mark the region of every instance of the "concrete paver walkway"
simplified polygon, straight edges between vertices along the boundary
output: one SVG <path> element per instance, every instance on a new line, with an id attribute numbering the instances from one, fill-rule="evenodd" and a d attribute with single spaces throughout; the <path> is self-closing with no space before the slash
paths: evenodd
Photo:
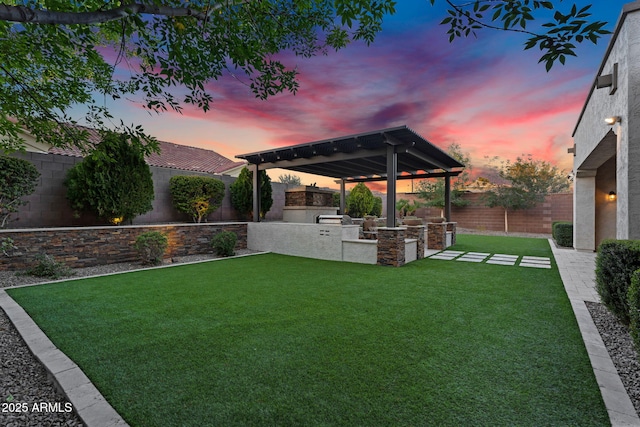
<path id="1" fill-rule="evenodd" d="M 601 302 L 595 288 L 595 253 L 578 251 L 571 249 L 560 249 L 556 247 L 554 242 L 550 238 L 549 243 L 551 247 L 566 291 L 574 312 L 605 404 L 613 427 L 631 426 L 640 426 L 640 420 L 604 344 L 600 335 L 586 306 L 585 301 Z"/>

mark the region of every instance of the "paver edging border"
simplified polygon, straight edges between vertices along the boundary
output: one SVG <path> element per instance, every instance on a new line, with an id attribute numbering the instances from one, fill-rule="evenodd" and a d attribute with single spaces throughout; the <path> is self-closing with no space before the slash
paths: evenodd
<path id="1" fill-rule="evenodd" d="M 623 384 L 590 313 L 587 308 L 584 297 L 575 292 L 576 284 L 572 283 L 572 276 L 565 270 L 566 264 L 558 261 L 558 257 L 572 253 L 556 246 L 552 238 L 548 240 L 568 298 L 571 304 L 592 368 L 610 419 L 611 425 L 615 427 L 630 426 L 640 426 L 640 419 Z"/>
<path id="2" fill-rule="evenodd" d="M 21 306 L 16 303 L 4 290 L 0 288 L 0 306 L 19 333 L 34 356 L 44 366 L 48 376 L 54 384 L 66 397 L 72 405 L 75 412 L 87 427 L 124 427 L 128 425 L 124 420 L 107 401 L 78 366 L 51 342 Z"/>

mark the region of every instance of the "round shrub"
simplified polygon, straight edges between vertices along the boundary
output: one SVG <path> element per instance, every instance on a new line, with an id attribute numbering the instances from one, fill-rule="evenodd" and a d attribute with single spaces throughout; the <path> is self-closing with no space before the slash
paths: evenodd
<path id="1" fill-rule="evenodd" d="M 640 268 L 632 274 L 631 281 L 628 292 L 628 300 L 630 324 L 630 333 L 635 345 L 636 349 L 640 351 Z"/>
<path id="2" fill-rule="evenodd" d="M 151 231 L 140 234 L 136 239 L 135 248 L 138 252 L 143 265 L 158 265 L 162 263 L 163 256 L 168 244 L 168 240 L 165 234 L 155 231 Z"/>
<path id="3" fill-rule="evenodd" d="M 559 221 L 552 224 L 552 235 L 558 245 L 562 247 L 573 247 L 573 224 L 570 222 Z"/>
<path id="4" fill-rule="evenodd" d="M 629 324 L 628 292 L 632 274 L 640 267 L 640 241 L 630 240 L 604 240 L 598 248 L 598 254 L 596 258 L 596 289 L 604 305 L 625 325 Z"/>
<path id="5" fill-rule="evenodd" d="M 237 240 L 237 236 L 234 232 L 228 231 L 223 231 L 213 236 L 211 244 L 217 254 L 224 257 L 236 255 L 234 251 Z"/>

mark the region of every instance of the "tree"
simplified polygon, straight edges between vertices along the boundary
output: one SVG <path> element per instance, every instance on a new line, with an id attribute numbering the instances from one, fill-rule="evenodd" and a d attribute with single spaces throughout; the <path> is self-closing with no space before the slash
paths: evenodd
<path id="1" fill-rule="evenodd" d="M 220 207 L 225 194 L 225 184 L 220 180 L 215 178 L 202 176 L 191 175 L 189 176 L 174 176 L 169 179 L 169 189 L 171 194 L 174 207 L 181 212 L 190 215 L 195 223 L 199 223 L 211 213 Z"/>
<path id="2" fill-rule="evenodd" d="M 152 210 L 152 202 L 154 198 L 154 191 L 151 171 L 144 159 L 142 150 L 128 142 L 126 134 L 106 133 L 101 141 L 91 153 L 67 172 L 65 183 L 67 187 L 67 197 L 70 201 L 73 209 L 79 212 L 90 212 L 115 224 L 123 222 L 130 222 L 135 216 L 140 215 Z"/>
<path id="3" fill-rule="evenodd" d="M 244 166 L 238 177 L 230 186 L 231 205 L 241 214 L 251 217 L 253 213 L 253 172 Z M 261 206 L 260 218 L 264 218 L 266 214 L 270 209 L 273 203 L 271 181 L 265 170 L 260 170 L 260 180 L 261 186 L 260 190 Z"/>
<path id="4" fill-rule="evenodd" d="M 105 105 L 97 100 L 141 97 L 142 104 L 151 112 L 180 111 L 186 103 L 207 112 L 213 99 L 207 85 L 227 73 L 243 81 L 256 96 L 263 99 L 284 91 L 297 92 L 297 68 L 286 62 L 280 51 L 306 57 L 341 49 L 356 39 L 370 44 L 380 30 L 384 16 L 395 13 L 395 0 L 306 0 L 290 1 L 268 0 L 222 0 L 179 2 L 171 0 L 155 0 L 151 2 L 107 2 L 103 0 L 69 1 L 32 0 L 0 3 L 0 137 L 0 148 L 15 149 L 22 146 L 21 131 L 26 128 L 39 140 L 58 146 L 76 145 L 87 148 L 88 133 L 66 123 L 76 124 L 67 112 L 80 104 L 86 108 L 85 120 L 89 126 L 102 130 L 113 119 Z M 557 59 L 563 64 L 567 55 L 575 55 L 575 45 L 587 40 L 595 43 L 604 32 L 604 22 L 590 20 L 589 6 L 563 13 L 550 1 L 526 0 L 478 0 L 456 4 L 451 0 L 446 0 L 450 15 L 441 22 L 449 27 L 450 39 L 474 34 L 483 27 L 528 34 L 527 49 L 537 46 L 544 52 L 541 59 L 549 69 Z M 141 128 L 118 121 L 115 130 L 129 135 L 129 140 L 148 152 L 158 149 L 157 141 L 147 136 Z M 544 31 L 538 33 L 528 29 L 538 11 L 553 11 L 553 21 L 540 25 Z M 116 72 L 116 67 L 129 68 L 123 72 Z M 492 11 L 489 22 L 482 21 Z"/>
<path id="5" fill-rule="evenodd" d="M 285 184 L 298 186 L 302 185 L 300 177 L 297 176 L 292 174 L 286 174 L 278 176 L 279 182 Z"/>
<path id="6" fill-rule="evenodd" d="M 509 183 L 498 185 L 493 189 L 485 194 L 485 204 L 490 207 L 503 207 L 505 217 L 505 232 L 508 232 L 508 211 L 513 210 L 529 209 L 544 201 L 545 197 L 549 194 L 563 191 L 569 188 L 569 182 L 564 171 L 559 170 L 548 162 L 539 160 L 534 160 L 529 155 L 526 159 L 519 156 L 514 163 L 507 161 L 496 169 L 500 177 Z"/>
<path id="7" fill-rule="evenodd" d="M 350 191 L 348 201 L 348 213 L 351 217 L 360 218 L 366 216 L 371 212 L 374 206 L 374 197 L 372 193 L 364 183 L 360 182 Z"/>
<path id="8" fill-rule="evenodd" d="M 370 44 L 380 30 L 383 16 L 395 12 L 395 1 L 339 0 L 262 1 L 242 0 L 180 1 L 166 0 L 119 2 L 106 2 L 102 0 L 70 1 L 33 0 L 0 3 L 0 135 L 1 147 L 14 149 L 21 146 L 20 131 L 26 128 L 39 140 L 59 146 L 72 145 L 86 146 L 88 135 L 64 124 L 73 122 L 67 113 L 75 105 L 86 105 L 86 120 L 93 128 L 104 128 L 105 122 L 112 119 L 107 108 L 96 100 L 142 97 L 142 104 L 153 113 L 171 110 L 180 112 L 184 104 L 191 104 L 206 112 L 214 98 L 205 86 L 227 73 L 243 81 L 256 96 L 263 99 L 284 91 L 297 92 L 297 68 L 285 63 L 283 52 L 305 57 L 326 53 L 331 49 L 340 50 L 356 39 Z M 117 130 L 130 135 L 131 141 L 151 150 L 157 149 L 157 142 L 145 138 L 142 130 L 121 121 Z M 115 67 L 127 67 L 127 71 L 116 73 Z"/>
<path id="9" fill-rule="evenodd" d="M 447 149 L 447 153 L 457 161 L 465 165 L 465 169 L 457 176 L 451 178 L 451 184 L 450 201 L 452 205 L 459 207 L 467 206 L 470 202 L 462 198 L 465 188 L 471 183 L 470 174 L 472 169 L 469 152 L 463 152 L 459 144 L 455 143 L 451 143 Z M 418 184 L 418 196 L 425 201 L 425 205 L 444 209 L 445 205 L 445 184 L 444 179 L 429 179 L 421 180 Z"/>
<path id="10" fill-rule="evenodd" d="M 29 161 L 4 155 L 0 155 L 0 228 L 4 228 L 9 221 L 11 214 L 17 212 L 20 206 L 27 203 L 21 199 L 34 192 L 39 178 L 40 174 L 34 165 Z"/>
<path id="11" fill-rule="evenodd" d="M 484 28 L 526 34 L 528 38 L 525 44 L 525 50 L 537 46 L 542 53 L 539 62 L 544 62 L 548 72 L 557 61 L 564 65 L 567 56 L 575 56 L 576 45 L 588 40 L 596 45 L 600 36 L 611 33 L 603 28 L 608 22 L 600 21 L 591 21 L 590 4 L 579 9 L 575 3 L 567 13 L 562 13 L 554 2 L 538 0 L 474 0 L 457 3 L 451 0 L 445 0 L 449 7 L 447 17 L 442 20 L 440 24 L 449 26 L 448 32 L 450 41 L 460 37 L 477 36 L 477 31 Z M 536 31 L 530 29 L 530 24 L 537 20 L 535 12 L 553 11 L 553 19 L 539 25 Z M 437 0 L 429 0 L 433 6 Z"/>
<path id="12" fill-rule="evenodd" d="M 374 196 L 374 201 L 373 206 L 369 214 L 374 216 L 379 217 L 382 215 L 383 203 L 382 198 L 378 196 Z"/>
<path id="13" fill-rule="evenodd" d="M 415 200 L 411 201 L 400 198 L 396 203 L 396 209 L 402 217 L 414 215 L 417 209 L 421 207 L 421 204 Z"/>

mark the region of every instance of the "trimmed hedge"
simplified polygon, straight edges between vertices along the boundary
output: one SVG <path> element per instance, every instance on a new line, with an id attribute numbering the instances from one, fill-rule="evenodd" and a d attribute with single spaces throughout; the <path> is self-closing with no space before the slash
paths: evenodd
<path id="1" fill-rule="evenodd" d="M 195 175 L 181 175 L 171 177 L 169 183 L 169 188 L 174 207 L 180 212 L 190 215 L 194 223 L 201 223 L 209 214 L 213 212 L 221 206 L 225 193 L 225 184 L 220 180 L 215 178 Z"/>
<path id="2" fill-rule="evenodd" d="M 552 236 L 558 245 L 562 247 L 573 247 L 573 225 L 571 222 L 561 221 L 557 221 L 552 224 Z"/>
<path id="3" fill-rule="evenodd" d="M 640 268 L 640 240 L 604 240 L 598 248 L 598 254 L 596 258 L 596 288 L 604 305 L 625 325 L 629 325 L 629 312 L 628 295 L 632 274 Z"/>
<path id="4" fill-rule="evenodd" d="M 640 269 L 632 273 L 631 281 L 628 293 L 628 299 L 630 323 L 630 333 L 635 345 L 636 349 L 640 351 Z"/>

